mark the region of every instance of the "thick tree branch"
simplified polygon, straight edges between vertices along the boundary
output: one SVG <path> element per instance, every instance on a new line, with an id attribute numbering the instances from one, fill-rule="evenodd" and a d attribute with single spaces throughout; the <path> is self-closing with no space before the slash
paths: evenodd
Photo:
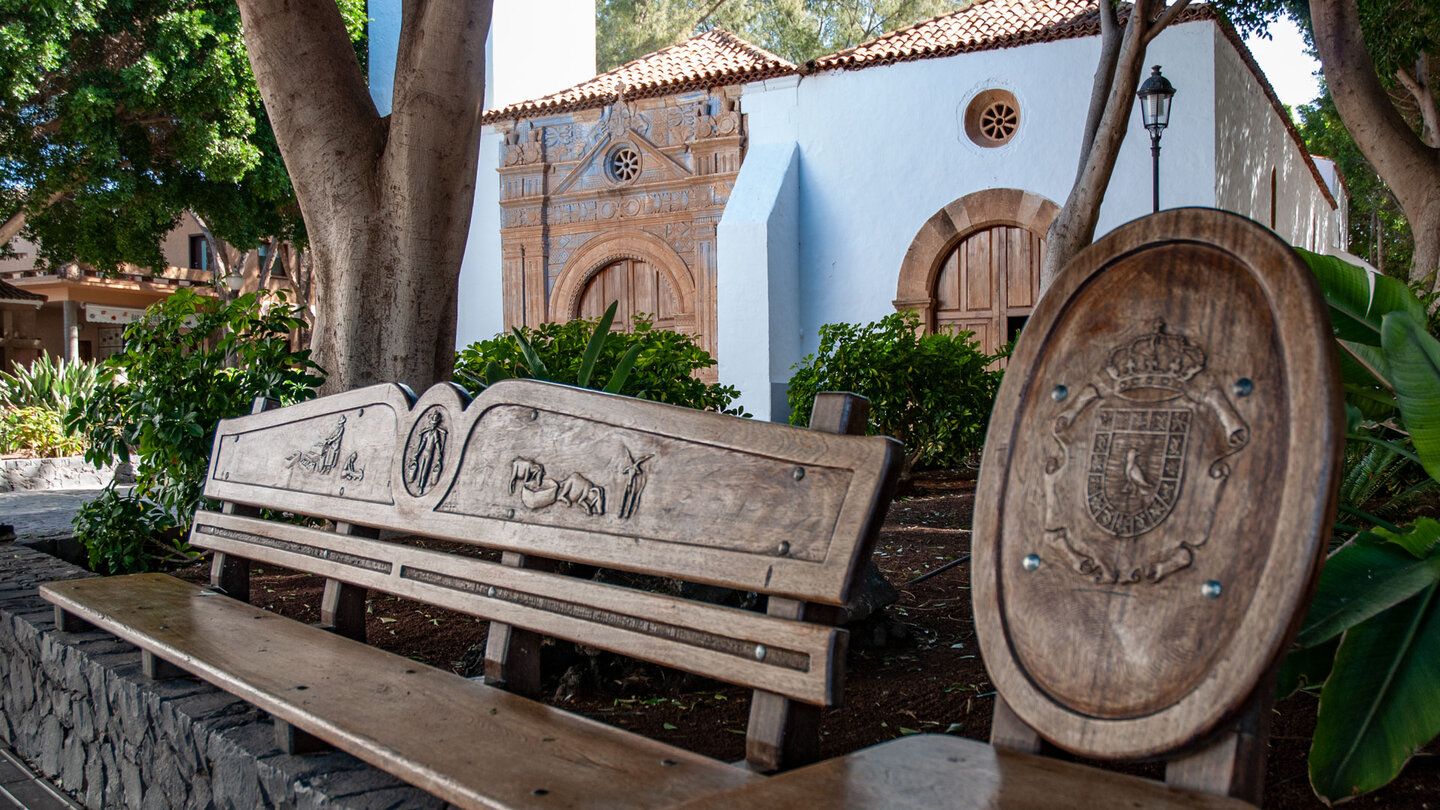
<path id="1" fill-rule="evenodd" d="M 1440 112 L 1437 108 L 1432 86 L 1429 81 L 1428 54 L 1421 53 L 1413 75 L 1402 68 L 1397 71 L 1397 79 L 1416 101 L 1422 121 L 1422 140 L 1432 148 L 1440 147 Z"/>
<path id="2" fill-rule="evenodd" d="M 1394 105 L 1377 74 L 1363 37 L 1356 0 L 1312 0 L 1310 7 L 1314 38 L 1325 77 L 1341 120 L 1368 161 L 1394 193 L 1412 227 L 1415 243 L 1410 279 L 1435 284 L 1435 269 L 1440 263 L 1440 152 L 1417 136 Z"/>
<path id="3" fill-rule="evenodd" d="M 317 175 L 328 176 L 338 171 L 349 176 L 373 170 L 380 153 L 382 125 L 334 0 L 238 0 L 247 49 L 275 134 L 303 205 L 318 196 Z M 320 165 L 291 166 L 291 156 L 308 155 Z"/>
<path id="4" fill-rule="evenodd" d="M 1144 41 L 1147 46 L 1158 34 L 1175 21 L 1188 6 L 1190 0 L 1176 0 L 1169 8 L 1165 9 L 1163 13 L 1149 25 Z"/>
<path id="5" fill-rule="evenodd" d="M 1082 136 L 1081 159 L 1077 168 L 1076 183 L 1084 171 L 1087 156 L 1091 153 L 1113 79 L 1122 35 L 1111 0 L 1101 0 L 1098 5 L 1101 33 L 1101 52 L 1093 82 L 1087 118 Z"/>

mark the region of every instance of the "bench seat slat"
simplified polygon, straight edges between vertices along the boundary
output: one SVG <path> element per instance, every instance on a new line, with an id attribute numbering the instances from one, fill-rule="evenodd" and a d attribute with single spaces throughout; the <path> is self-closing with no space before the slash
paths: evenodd
<path id="1" fill-rule="evenodd" d="M 1241 800 L 1168 786 L 1162 783 L 1049 758 L 994 748 L 978 741 L 947 735 L 914 735 L 886 742 L 851 754 L 772 777 L 765 781 L 686 803 L 675 810 L 807 810 L 811 808 L 844 808 L 848 810 L 989 810 L 993 808 L 1044 808 L 1048 810 L 1090 810 L 1094 808 L 1128 808 L 1132 810 L 1254 810 L 1253 806 Z"/>
<path id="2" fill-rule="evenodd" d="M 45 584 L 41 589 L 44 599 L 361 758 L 459 806 L 469 808 L 663 807 L 739 786 L 761 777 L 741 769 L 520 697 L 285 618 L 159 573 Z"/>
<path id="3" fill-rule="evenodd" d="M 770 617 L 762 614 L 528 569 L 517 568 L 450 553 L 287 524 L 210 512 L 198 512 L 190 540 L 195 546 L 309 572 L 555 636 L 818 705 L 834 705 L 840 701 L 839 682 L 847 632 L 833 627 Z"/>

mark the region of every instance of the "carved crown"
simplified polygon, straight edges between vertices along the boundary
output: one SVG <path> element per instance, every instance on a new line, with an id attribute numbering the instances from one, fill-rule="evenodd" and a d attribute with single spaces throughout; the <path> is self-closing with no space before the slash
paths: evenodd
<path id="1" fill-rule="evenodd" d="M 1118 393 L 1140 389 L 1156 389 L 1180 393 L 1187 382 L 1204 368 L 1206 358 L 1203 350 L 1182 335 L 1166 334 L 1164 321 L 1156 321 L 1154 331 L 1117 348 L 1112 352 L 1104 369 L 1109 376 L 1116 381 Z"/>

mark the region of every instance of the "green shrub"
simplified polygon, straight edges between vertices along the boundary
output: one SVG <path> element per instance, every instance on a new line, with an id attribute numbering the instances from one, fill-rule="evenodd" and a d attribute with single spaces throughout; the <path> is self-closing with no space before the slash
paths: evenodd
<path id="1" fill-rule="evenodd" d="M 748 415 L 732 404 L 739 394 L 732 386 L 707 383 L 694 377 L 694 372 L 713 366 L 715 360 L 688 335 L 655 328 L 647 317 L 635 315 L 633 332 L 613 333 L 598 328 L 602 322 L 608 327 L 614 304 L 604 319 L 578 319 L 563 323 L 546 323 L 536 328 L 524 327 L 466 347 L 457 354 L 455 381 L 474 390 L 504 378 L 532 378 L 585 387 L 595 387 L 634 397 L 735 415 Z"/>
<path id="2" fill-rule="evenodd" d="M 84 442 L 78 437 L 67 434 L 58 411 L 43 407 L 24 407 L 0 411 L 0 453 L 28 453 L 40 458 L 79 455 L 84 449 Z"/>
<path id="3" fill-rule="evenodd" d="M 179 536 L 176 528 L 163 518 L 163 511 L 144 501 L 134 490 L 125 493 L 109 486 L 98 497 L 80 508 L 75 519 L 76 527 L 85 526 L 82 542 L 86 548 L 91 569 L 103 573 L 120 573 L 150 570 L 152 563 L 173 559 L 187 559 L 189 554 L 183 543 L 178 543 L 173 539 Z M 162 541 L 162 537 L 171 537 L 169 544 Z M 154 520 L 161 516 L 158 527 Z"/>
<path id="4" fill-rule="evenodd" d="M 89 440 L 86 458 L 97 465 L 115 459 L 135 463 L 133 504 L 111 492 L 103 505 L 79 514 L 76 521 L 77 536 L 95 558 L 124 571 L 144 568 L 146 555 L 102 550 L 140 547 L 163 534 L 183 537 L 199 504 L 218 420 L 248 413 L 256 396 L 272 397 L 286 404 L 312 398 L 323 379 L 306 351 L 290 351 L 288 335 L 300 323 L 282 296 L 271 306 L 263 306 L 257 294 L 244 295 L 227 304 L 184 289 L 149 308 L 144 318 L 125 328 L 125 352 L 105 361 L 102 387 L 84 405 L 71 408 L 65 418 Z M 179 539 L 161 549 L 160 559 L 185 548 Z M 147 536 L 120 541 L 115 539 L 142 526 Z"/>
<path id="5" fill-rule="evenodd" d="M 0 407 L 19 408 L 41 407 L 63 415 L 72 405 L 82 402 L 95 392 L 100 374 L 100 365 L 90 362 L 53 362 L 48 354 L 32 362 L 28 367 L 16 365 L 10 373 L 0 372 Z"/>
<path id="6" fill-rule="evenodd" d="M 870 433 L 894 436 L 905 445 L 909 459 L 907 470 L 915 464 L 939 467 L 954 466 L 983 446 L 986 427 L 1002 373 L 988 369 L 995 358 L 980 351 L 970 332 L 922 334 L 918 317 L 914 312 L 894 313 L 868 325 L 828 324 L 821 326 L 819 349 L 796 365 L 788 389 L 791 423 L 804 424 L 811 412 L 816 393 L 824 391 L 850 391 L 870 399 Z"/>

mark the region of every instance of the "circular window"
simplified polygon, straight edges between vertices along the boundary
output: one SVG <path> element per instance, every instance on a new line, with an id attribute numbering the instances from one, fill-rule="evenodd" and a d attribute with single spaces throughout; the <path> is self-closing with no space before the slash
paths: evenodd
<path id="1" fill-rule="evenodd" d="M 606 159 L 606 172 L 611 179 L 618 183 L 627 183 L 633 181 L 641 173 L 641 156 L 639 152 L 629 145 L 620 145 L 611 151 Z"/>
<path id="2" fill-rule="evenodd" d="M 1018 103 L 1012 93 L 1004 90 L 992 89 L 978 94 L 967 106 L 965 118 L 965 130 L 968 137 L 976 144 L 983 147 L 998 147 L 1010 141 L 1018 128 L 1020 117 Z"/>

